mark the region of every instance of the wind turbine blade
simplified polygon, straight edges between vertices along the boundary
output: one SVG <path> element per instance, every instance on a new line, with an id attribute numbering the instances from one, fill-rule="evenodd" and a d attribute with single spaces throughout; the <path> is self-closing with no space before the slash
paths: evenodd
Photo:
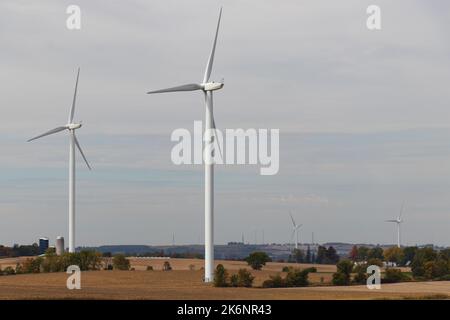
<path id="1" fill-rule="evenodd" d="M 295 234 L 295 230 L 293 230 L 291 234 L 290 242 L 292 242 L 294 239 Z"/>
<path id="2" fill-rule="evenodd" d="M 56 133 L 67 129 L 67 127 L 65 126 L 60 126 L 62 127 L 58 127 L 42 134 L 28 140 L 26 141 L 29 142 L 38 139 L 42 137 Z"/>
<path id="3" fill-rule="evenodd" d="M 402 212 L 403 214 L 404 204 L 405 203 L 403 200 L 402 204 L 398 218 L 399 222 L 401 220 Z"/>
<path id="4" fill-rule="evenodd" d="M 220 10 L 219 17 L 217 25 L 216 32 L 213 45 L 207 64 L 204 76 L 203 83 L 209 82 L 208 81 L 209 79 L 211 74 L 214 58 L 216 45 L 217 41 L 218 33 L 221 19 L 222 9 L 222 7 Z"/>
<path id="5" fill-rule="evenodd" d="M 74 132 L 73 134 L 75 143 L 83 158 L 86 164 L 89 169 L 90 171 L 91 169 L 91 167 L 88 162 L 81 148 L 77 138 Z"/>
<path id="6" fill-rule="evenodd" d="M 185 84 L 187 85 L 183 85 L 169 88 L 152 91 L 147 92 L 147 94 L 163 93 L 172 92 L 189 91 L 202 90 L 203 88 L 201 85 L 197 84 Z"/>
<path id="7" fill-rule="evenodd" d="M 76 82 L 74 94 L 73 101 L 69 116 L 68 123 L 72 123 L 74 116 L 76 100 L 77 90 L 79 77 L 80 69 L 79 67 L 78 70 Z"/>
<path id="8" fill-rule="evenodd" d="M 385 222 L 397 222 L 397 220 L 385 220 Z"/>
<path id="9" fill-rule="evenodd" d="M 293 217 L 291 213 L 289 213 L 294 227 L 296 227 L 296 224 Z"/>
<path id="10" fill-rule="evenodd" d="M 213 105 L 213 93 L 214 92 L 210 91 L 205 94 L 210 94 L 210 99 L 212 114 L 212 126 L 214 130 L 214 134 L 216 143 L 218 147 L 221 158 L 223 159 L 223 156 L 219 141 L 217 136 L 216 129 L 216 125 L 214 116 Z"/>

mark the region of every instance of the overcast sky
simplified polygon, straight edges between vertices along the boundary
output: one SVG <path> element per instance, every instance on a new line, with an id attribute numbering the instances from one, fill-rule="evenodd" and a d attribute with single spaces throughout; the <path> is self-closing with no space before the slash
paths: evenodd
<path id="1" fill-rule="evenodd" d="M 57 235 L 68 237 L 68 139 L 65 133 L 28 143 L 27 139 L 66 122 L 72 98 L 77 66 L 82 67 L 75 119 L 84 123 L 77 136 L 94 170 L 90 173 L 77 155 L 77 245 L 128 244 L 171 244 L 173 232 L 177 244 L 203 242 L 203 166 L 172 165 L 170 135 L 175 128 L 193 129 L 193 121 L 204 118 L 203 96 L 198 92 L 149 96 L 144 93 L 151 89 L 201 81 L 213 39 L 219 8 L 223 4 L 223 14 L 212 78 L 217 81 L 225 77 L 225 88 L 215 94 L 215 115 L 218 128 L 280 128 L 280 172 L 274 176 L 259 176 L 259 166 L 221 166 L 216 169 L 215 243 L 241 240 L 242 232 L 248 242 L 261 242 L 263 229 L 266 242 L 287 242 L 291 231 L 289 209 L 303 226 L 300 241 L 310 241 L 313 231 L 318 242 L 335 241 L 378 243 L 394 243 L 395 227 L 382 221 L 394 218 L 405 200 L 403 239 L 404 244 L 431 243 L 450 246 L 450 41 L 450 3 L 444 0 L 366 1 L 356 0 L 334 1 L 206 1 L 138 0 L 126 1 L 39 1 L 5 0 L 0 2 L 0 244 L 30 243 L 46 235 L 54 242 Z M 382 30 L 370 32 L 366 27 L 366 9 L 371 3 L 381 6 Z M 71 3 L 81 6 L 81 30 L 66 29 L 66 9 Z"/>

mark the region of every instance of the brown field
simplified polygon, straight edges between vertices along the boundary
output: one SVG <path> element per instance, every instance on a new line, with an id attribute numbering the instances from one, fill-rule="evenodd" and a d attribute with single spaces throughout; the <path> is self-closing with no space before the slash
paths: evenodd
<path id="1" fill-rule="evenodd" d="M 82 290 L 67 290 L 66 285 L 67 273 L 28 274 L 0 277 L 0 299 L 195 299 L 236 299 L 240 300 L 251 299 L 388 299 L 425 298 L 439 295 L 440 297 L 450 296 L 450 282 L 416 282 L 393 284 L 383 284 L 381 290 L 369 290 L 364 286 L 335 287 L 327 285 L 336 266 L 322 265 L 316 265 L 318 273 L 310 274 L 310 281 L 317 286 L 304 288 L 286 288 L 274 289 L 252 288 L 217 288 L 202 282 L 203 270 L 202 272 L 203 260 L 191 259 L 168 259 L 174 271 L 166 272 L 160 271 L 165 260 L 159 259 L 131 259 L 131 264 L 135 271 L 97 271 L 83 272 L 81 279 Z M 281 263 L 270 263 L 261 271 L 252 271 L 255 278 L 255 286 L 260 286 L 262 282 L 270 276 L 279 273 L 284 265 L 290 265 L 304 268 L 311 265 L 301 265 Z M 236 272 L 240 268 L 249 267 L 242 261 L 217 261 L 225 266 L 230 273 Z M 15 266 L 17 259 L 1 259 L 0 267 Z M 144 271 L 148 265 L 152 265 L 155 271 Z M 194 265 L 194 270 L 190 270 L 190 265 Z M 319 280 L 323 276 L 324 284 Z"/>

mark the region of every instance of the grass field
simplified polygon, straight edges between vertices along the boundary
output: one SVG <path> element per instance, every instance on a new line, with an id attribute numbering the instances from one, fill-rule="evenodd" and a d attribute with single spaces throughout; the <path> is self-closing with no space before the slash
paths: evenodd
<path id="1" fill-rule="evenodd" d="M 240 300 L 251 299 L 370 299 L 441 298 L 450 296 L 450 282 L 416 282 L 393 284 L 383 284 L 381 290 L 369 290 L 364 286 L 335 287 L 327 285 L 336 266 L 322 265 L 315 265 L 318 269 L 318 273 L 311 274 L 310 279 L 315 287 L 270 289 L 256 288 L 217 288 L 202 282 L 203 270 L 202 272 L 203 260 L 189 259 L 168 259 L 174 271 L 165 272 L 161 271 L 164 260 L 156 259 L 131 259 L 131 264 L 135 271 L 95 271 L 83 272 L 81 278 L 82 290 L 67 290 L 66 285 L 67 273 L 28 274 L 0 277 L 0 299 L 195 299 L 236 299 Z M 284 265 L 295 265 L 282 263 L 270 263 L 261 271 L 253 271 L 256 286 L 260 286 L 262 282 L 271 275 L 278 273 Z M 225 266 L 232 273 L 243 267 L 247 267 L 244 262 L 236 261 L 217 261 Z M 0 259 L 0 266 L 4 268 L 9 265 L 15 266 L 17 259 Z M 152 265 L 155 271 L 145 271 L 148 265 Z M 297 266 L 303 268 L 310 266 L 302 264 Z M 321 285 L 320 280 L 323 276 L 325 282 Z"/>

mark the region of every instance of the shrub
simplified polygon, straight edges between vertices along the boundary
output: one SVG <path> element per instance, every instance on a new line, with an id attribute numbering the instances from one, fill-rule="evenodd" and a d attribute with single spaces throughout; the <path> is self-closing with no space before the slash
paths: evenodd
<path id="1" fill-rule="evenodd" d="M 353 272 L 356 273 L 353 279 L 353 282 L 357 284 L 365 284 L 367 280 L 368 276 L 367 275 L 367 265 L 363 264 L 358 264 L 360 265 L 356 265 L 353 269 Z"/>
<path id="2" fill-rule="evenodd" d="M 114 269 L 121 270 L 129 270 L 130 268 L 130 263 L 128 259 L 122 254 L 118 254 L 113 256 L 113 265 Z"/>
<path id="3" fill-rule="evenodd" d="M 100 253 L 93 250 L 84 250 L 76 254 L 79 254 L 79 258 L 80 262 L 79 266 L 81 271 L 90 270 L 97 270 L 101 269 L 102 262 L 101 255 Z"/>
<path id="4" fill-rule="evenodd" d="M 238 287 L 239 285 L 239 279 L 237 274 L 233 274 L 232 276 L 231 274 L 230 281 L 230 286 L 234 287 Z"/>
<path id="5" fill-rule="evenodd" d="M 43 260 L 41 257 L 40 257 L 33 259 L 34 258 L 29 258 L 23 263 L 22 268 L 24 273 L 39 273 L 41 268 L 41 264 Z"/>
<path id="6" fill-rule="evenodd" d="M 47 250 L 46 252 L 45 259 L 44 258 L 41 264 L 43 273 L 44 272 L 58 272 L 65 271 L 64 268 L 62 261 L 59 256 L 58 256 L 52 251 Z"/>
<path id="7" fill-rule="evenodd" d="M 444 281 L 450 281 L 450 274 L 449 274 L 442 276 L 438 278 L 437 279 L 437 280 Z"/>
<path id="8" fill-rule="evenodd" d="M 252 252 L 245 260 L 248 264 L 250 266 L 255 270 L 261 270 L 261 269 L 266 263 L 271 261 L 270 257 L 264 252 Z"/>
<path id="9" fill-rule="evenodd" d="M 238 272 L 237 277 L 238 282 L 237 283 L 238 285 L 236 286 L 241 287 L 252 287 L 254 279 L 254 278 L 250 272 L 248 270 L 244 269 L 240 269 Z"/>
<path id="10" fill-rule="evenodd" d="M 433 279 L 442 277 L 450 273 L 448 261 L 442 259 L 438 259 L 435 261 L 428 261 L 423 264 L 423 268 L 424 272 L 423 276 L 428 279 Z"/>
<path id="11" fill-rule="evenodd" d="M 333 276 L 332 281 L 333 285 L 340 286 L 342 286 L 349 285 L 350 281 L 349 277 L 346 275 L 342 273 L 334 273 Z"/>
<path id="12" fill-rule="evenodd" d="M 309 273 L 317 273 L 317 268 L 315 267 L 310 267 L 303 270 L 306 271 Z"/>
<path id="13" fill-rule="evenodd" d="M 171 271 L 172 269 L 172 268 L 169 262 L 167 261 L 165 261 L 163 265 L 163 271 Z"/>
<path id="14" fill-rule="evenodd" d="M 293 268 L 291 267 L 285 266 L 282 268 L 282 272 L 288 272 Z"/>
<path id="15" fill-rule="evenodd" d="M 303 270 L 297 269 L 291 269 L 287 274 L 285 279 L 285 283 L 287 287 L 301 287 L 308 286 L 309 282 L 308 281 L 308 273 L 309 273 L 308 269 Z"/>
<path id="16" fill-rule="evenodd" d="M 227 287 L 228 285 L 228 273 L 222 264 L 219 264 L 216 268 L 214 275 L 214 286 L 217 287 Z"/>
<path id="17" fill-rule="evenodd" d="M 382 282 L 387 283 L 393 283 L 410 280 L 408 276 L 405 274 L 399 269 L 392 268 L 388 268 L 385 270 L 385 274 L 383 280 L 382 278 Z"/>
<path id="18" fill-rule="evenodd" d="M 309 268 L 304 270 L 292 268 L 290 268 L 284 279 L 278 274 L 274 276 L 271 275 L 269 279 L 264 281 L 262 286 L 265 288 L 294 287 L 303 287 L 309 285 L 308 276 L 309 272 L 310 272 Z"/>
<path id="19" fill-rule="evenodd" d="M 10 266 L 6 267 L 3 271 L 3 274 L 6 275 L 13 275 L 15 274 L 15 270 L 11 267 Z"/>
<path id="20" fill-rule="evenodd" d="M 353 281 L 354 283 L 359 284 L 366 284 L 368 278 L 366 273 L 362 272 L 359 272 L 354 276 Z"/>
<path id="21" fill-rule="evenodd" d="M 270 276 L 270 279 L 264 281 L 262 285 L 264 289 L 265 288 L 275 288 L 286 287 L 285 282 L 281 275 L 278 274 L 274 276 Z"/>
<path id="22" fill-rule="evenodd" d="M 16 265 L 15 272 L 17 274 L 22 274 L 23 272 L 23 268 L 21 264 L 17 263 Z M 0 272 L 1 274 L 1 269 Z"/>

